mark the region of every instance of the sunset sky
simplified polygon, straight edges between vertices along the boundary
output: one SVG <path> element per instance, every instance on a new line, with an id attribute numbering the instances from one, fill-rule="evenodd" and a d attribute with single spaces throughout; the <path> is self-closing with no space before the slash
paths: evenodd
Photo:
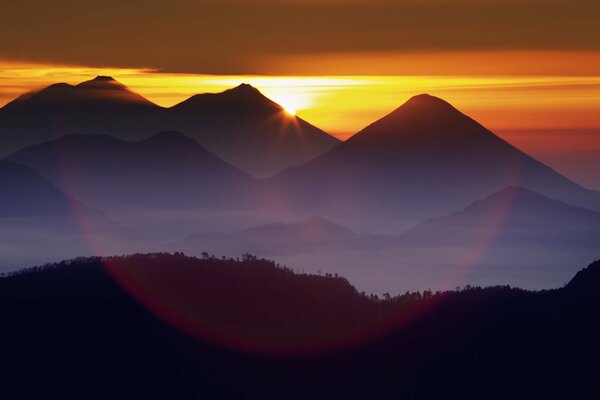
<path id="1" fill-rule="evenodd" d="M 410 96 L 424 92 L 442 97 L 495 131 L 510 131 L 526 129 L 599 129 L 600 121 L 600 2 L 583 0 L 278 0 L 218 0 L 144 0 L 116 1 L 24 0 L 3 5 L 0 24 L 0 104 L 4 104 L 23 92 L 57 82 L 77 83 L 100 74 L 112 76 L 159 104 L 168 107 L 196 93 L 220 91 L 247 81 L 270 97 L 317 126 L 343 139 L 402 104 Z M 600 150 L 600 137 L 588 136 Z"/>

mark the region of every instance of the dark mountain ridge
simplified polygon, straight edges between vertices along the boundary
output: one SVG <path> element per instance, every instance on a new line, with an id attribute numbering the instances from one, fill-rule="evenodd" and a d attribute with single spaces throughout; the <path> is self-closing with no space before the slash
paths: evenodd
<path id="1" fill-rule="evenodd" d="M 138 142 L 125 141 L 106 135 L 71 135 L 29 147 L 9 156 L 8 160 L 30 166 L 36 170 L 52 183 L 85 202 L 106 210 L 117 208 L 128 209 L 157 208 L 166 210 L 176 208 L 200 208 L 218 205 L 224 207 L 230 204 L 236 193 L 242 193 L 253 184 L 254 178 L 223 161 L 187 136 L 178 132 L 162 132 Z"/>
<path id="2" fill-rule="evenodd" d="M 154 243 L 143 235 L 119 225 L 102 212 L 85 204 L 62 191 L 44 179 L 34 170 L 26 166 L 6 161 L 0 161 L 0 238 L 0 271 L 37 262 L 63 259 L 77 255 L 107 254 L 145 249 Z"/>
<path id="3" fill-rule="evenodd" d="M 74 86 L 64 83 L 56 84 L 34 92 L 24 94 L 0 109 L 0 156 L 5 156 L 25 147 L 72 134 L 105 134 L 129 141 L 139 141 L 159 131 L 179 131 L 183 132 L 220 157 L 253 175 L 262 177 L 272 175 L 288 167 L 301 164 L 332 148 L 340 141 L 298 117 L 287 114 L 282 107 L 267 98 L 250 85 L 244 84 L 221 93 L 196 95 L 170 108 L 159 107 L 110 77 L 101 76 Z"/>
<path id="4" fill-rule="evenodd" d="M 172 109 L 180 112 L 189 111 L 211 113 L 219 112 L 236 113 L 241 112 L 258 113 L 262 111 L 273 112 L 278 112 L 283 111 L 283 107 L 264 96 L 259 90 L 248 84 L 243 83 L 238 86 L 220 93 L 207 93 L 194 95 L 186 100 L 173 106 Z"/>
<path id="5" fill-rule="evenodd" d="M 392 398 L 437 399 L 444 395 L 453 398 L 480 399 L 483 392 L 492 399 L 569 396 L 595 397 L 599 390 L 593 379 L 596 361 L 600 354 L 597 285 L 583 284 L 595 280 L 600 264 L 596 262 L 580 273 L 564 288 L 552 291 L 530 292 L 504 287 L 474 288 L 442 293 L 409 293 L 386 300 L 359 294 L 342 278 L 296 274 L 267 261 L 248 257 L 241 261 L 214 258 L 192 259 L 181 255 L 155 254 L 105 258 L 78 259 L 0 278 L 0 310 L 4 322 L 0 337 L 6 345 L 3 354 L 4 393 L 19 398 L 82 398 L 105 398 L 118 391 L 119 396 L 157 398 L 294 399 Z M 386 326 L 342 347 L 324 347 L 309 355 L 291 354 L 294 332 L 301 332 L 304 339 L 336 338 L 382 324 Z M 284 353 L 266 357 L 257 346 L 240 352 L 238 341 L 219 346 L 231 333 L 253 343 L 268 331 L 268 343 L 287 343 Z M 207 330 L 179 332 L 178 316 L 192 317 L 206 328 L 217 329 L 218 336 L 207 336 Z M 181 314 L 169 314 L 170 307 L 177 307 Z"/>
<path id="6" fill-rule="evenodd" d="M 67 195 L 45 180 L 33 168 L 4 160 L 0 160 L 0 194 L 0 217 L 59 216 L 70 214 L 74 207 L 89 212 L 94 212 L 73 198 Z"/>
<path id="7" fill-rule="evenodd" d="M 61 113 L 77 111 L 81 112 L 86 111 L 117 110 L 128 107 L 128 111 L 133 112 L 134 108 L 147 109 L 160 108 L 160 107 L 141 96 L 129 90 L 126 86 L 107 76 L 99 76 L 91 80 L 75 85 L 64 83 L 54 84 L 38 91 L 31 92 L 20 96 L 2 108 L 5 112 Z"/>

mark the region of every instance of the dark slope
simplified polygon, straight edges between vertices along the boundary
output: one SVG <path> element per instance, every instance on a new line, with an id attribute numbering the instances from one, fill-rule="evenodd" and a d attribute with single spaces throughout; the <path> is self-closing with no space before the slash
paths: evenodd
<path id="1" fill-rule="evenodd" d="M 600 213 L 571 205 L 547 197 L 527 189 L 516 187 L 508 187 L 484 199 L 472 203 L 463 210 L 444 217 L 434 218 L 408 231 L 403 236 L 412 240 L 429 241 L 430 244 L 467 243 L 483 237 L 487 234 L 492 234 L 495 242 L 506 241 L 529 245 L 542 244 L 557 248 L 567 244 L 575 246 L 600 248 Z"/>
<path id="2" fill-rule="evenodd" d="M 265 97 L 256 89 L 246 84 L 222 93 L 197 95 L 169 109 L 157 106 L 110 77 L 101 76 L 75 86 L 63 83 L 53 85 L 38 91 L 25 94 L 0 109 L 0 156 L 6 156 L 24 147 L 72 134 L 106 134 L 125 140 L 134 141 L 144 139 L 161 130 L 184 132 L 205 147 L 230 163 L 256 176 L 269 176 L 291 166 L 301 164 L 334 147 L 339 141 L 299 118 L 285 113 L 281 107 Z"/>
<path id="3" fill-rule="evenodd" d="M 143 97 L 129 90 L 126 86 L 107 76 L 99 76 L 89 81 L 85 81 L 75 86 L 64 83 L 55 84 L 40 90 L 24 94 L 3 107 L 4 112 L 18 112 L 22 113 L 31 112 L 40 113 L 53 112 L 100 111 L 117 110 L 127 108 L 131 111 L 135 109 L 150 109 L 158 107 Z"/>
<path id="4" fill-rule="evenodd" d="M 4 270 L 50 260 L 57 260 L 80 255 L 106 254 L 144 249 L 150 242 L 143 236 L 133 231 L 123 228 L 101 212 L 86 205 L 66 194 L 42 178 L 39 174 L 29 167 L 5 161 L 0 161 L 0 255 L 0 270 Z"/>
<path id="5" fill-rule="evenodd" d="M 600 333 L 598 292 L 582 282 L 596 275 L 600 264 L 592 264 L 564 289 L 536 293 L 501 287 L 434 294 L 409 294 L 383 302 L 359 295 L 341 278 L 296 275 L 259 260 L 196 260 L 164 254 L 100 260 L 79 260 L 0 279 L 0 312 L 3 322 L 0 338 L 5 344 L 2 367 L 3 393 L 13 398 L 94 398 L 119 397 L 137 398 L 284 399 L 322 399 L 403 398 L 420 399 L 459 398 L 463 399 L 548 398 L 596 398 L 600 393 L 593 376 L 600 349 L 597 338 Z M 162 305 L 161 319 L 173 304 L 180 314 L 190 310 L 218 310 L 198 319 L 233 323 L 212 325 L 248 338 L 260 338 L 260 332 L 271 332 L 271 343 L 290 338 L 288 327 L 318 334 L 318 338 L 349 334 L 355 327 L 376 326 L 378 322 L 394 320 L 387 334 L 377 330 L 349 348 L 305 357 L 288 355 L 265 357 L 215 346 L 213 341 L 180 334 L 174 327 L 163 323 L 128 296 L 111 277 L 132 278 L 128 283 L 151 292 L 159 302 L 145 304 Z M 181 304 L 195 304 L 189 309 Z"/>
<path id="6" fill-rule="evenodd" d="M 264 96 L 255 88 L 247 84 L 243 84 L 237 87 L 218 94 L 206 94 L 196 95 L 170 109 L 171 116 L 181 129 L 186 132 L 209 149 L 238 167 L 258 177 L 271 176 L 285 168 L 303 164 L 337 145 L 338 140 L 296 116 L 289 115 L 282 107 Z"/>
<path id="7" fill-rule="evenodd" d="M 138 142 L 130 142 L 103 135 L 71 135 L 55 140 L 26 148 L 12 155 L 8 159 L 34 168 L 47 179 L 84 202 L 104 209 L 127 208 L 141 210 L 148 207 L 166 210 L 176 208 L 197 208 L 209 206 L 226 206 L 253 183 L 252 178 L 218 158 L 189 137 L 177 132 L 163 132 Z"/>
<path id="8" fill-rule="evenodd" d="M 456 271 L 463 274 L 467 282 L 502 282 L 529 288 L 556 287 L 576 272 L 572 268 L 570 262 L 587 263 L 600 257 L 600 213 L 569 205 L 523 188 L 509 187 L 482 200 L 474 202 L 463 210 L 443 217 L 434 218 L 413 228 L 399 236 L 397 243 L 400 249 L 404 249 L 405 260 L 419 268 L 427 268 L 427 260 L 435 259 L 440 272 Z"/>
<path id="9" fill-rule="evenodd" d="M 87 134 L 107 134 L 130 139 L 141 139 L 156 131 L 154 127 L 159 123 L 163 109 L 137 94 L 110 77 L 98 76 L 92 80 L 73 85 L 62 83 L 55 84 L 37 91 L 26 93 L 0 109 L 0 157 L 4 157 L 22 148 L 70 134 L 82 133 Z"/>
<path id="10" fill-rule="evenodd" d="M 3 160 L 0 163 L 0 217 L 60 216 L 69 214 L 74 207 L 85 209 L 83 205 L 65 194 L 45 180 L 32 168 Z"/>
<path id="11" fill-rule="evenodd" d="M 510 185 L 522 186 L 570 203 L 600 210 L 600 196 L 595 192 L 588 191 L 523 153 L 457 110 L 445 101 L 428 95 L 420 95 L 411 99 L 395 111 L 374 123 L 334 149 L 303 166 L 286 171 L 267 182 L 273 196 L 280 196 L 282 204 L 296 203 L 296 207 L 301 209 L 306 206 L 327 210 L 326 216 L 351 214 L 357 219 L 372 217 L 394 217 L 399 222 L 406 220 L 415 223 L 430 217 L 462 208 L 474 199 L 483 197 Z"/>

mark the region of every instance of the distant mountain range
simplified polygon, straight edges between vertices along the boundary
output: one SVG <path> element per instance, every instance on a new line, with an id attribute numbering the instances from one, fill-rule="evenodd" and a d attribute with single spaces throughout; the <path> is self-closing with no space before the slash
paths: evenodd
<path id="1" fill-rule="evenodd" d="M 170 250 L 186 252 L 186 254 L 199 255 L 203 252 L 234 257 L 246 253 L 272 257 L 294 254 L 314 254 L 323 252 L 342 251 L 379 248 L 391 245 L 393 236 L 358 234 L 338 224 L 320 217 L 311 217 L 300 221 L 289 223 L 274 223 L 227 233 L 219 232 L 200 232 L 192 234 L 184 240 L 173 245 Z"/>
<path id="2" fill-rule="evenodd" d="M 480 284 L 494 282 L 533 289 L 556 287 L 576 271 L 568 267 L 572 261 L 586 263 L 600 258 L 600 213 L 564 203 L 523 188 L 508 187 L 482 200 L 476 201 L 461 211 L 422 223 L 400 235 L 399 248 L 405 249 L 403 261 L 418 269 L 438 267 L 447 271 L 455 271 L 460 278 L 473 284 Z"/>
<path id="3" fill-rule="evenodd" d="M 0 156 L 6 156 L 22 148 L 72 134 L 107 134 L 123 140 L 140 141 L 160 131 L 181 131 L 212 152 L 239 168 L 258 177 L 270 176 L 288 167 L 301 164 L 334 147 L 339 141 L 298 117 L 287 114 L 282 107 L 263 96 L 257 89 L 245 84 L 218 94 L 197 95 L 171 108 L 160 107 L 135 93 L 110 77 L 101 76 L 74 86 L 65 83 L 55 84 L 39 91 L 25 94 L 0 109 Z"/>
<path id="4" fill-rule="evenodd" d="M 586 262 L 600 258 L 600 213 L 567 204 L 522 188 L 508 187 L 481 200 L 477 200 L 462 210 L 426 221 L 402 233 L 391 235 L 356 233 L 345 227 L 323 218 L 313 217 L 293 223 L 277 223 L 229 232 L 198 232 L 169 247 L 170 251 L 182 251 L 187 254 L 199 256 L 204 253 L 235 257 L 247 253 L 274 258 L 283 263 L 308 271 L 323 271 L 343 274 L 359 287 L 369 291 L 387 290 L 430 289 L 442 289 L 466 282 L 479 285 L 499 283 L 534 289 L 557 287 L 576 271 L 569 268 L 569 261 Z M 375 271 L 385 277 L 385 285 L 378 278 L 373 281 Z"/>

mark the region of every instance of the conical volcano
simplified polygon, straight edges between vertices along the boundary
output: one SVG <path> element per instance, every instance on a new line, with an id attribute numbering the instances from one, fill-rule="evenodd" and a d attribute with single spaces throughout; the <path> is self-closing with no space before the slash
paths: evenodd
<path id="1" fill-rule="evenodd" d="M 395 229 L 432 217 L 461 209 L 475 199 L 483 197 L 509 186 L 520 186 L 575 205 L 600 209 L 600 198 L 596 192 L 588 191 L 517 149 L 443 100 L 429 95 L 420 95 L 412 98 L 400 107 L 367 127 L 339 146 L 301 167 L 288 170 L 269 182 L 271 198 L 277 198 L 279 203 L 301 209 L 309 207 L 311 212 L 339 220 L 347 220 L 347 217 L 368 220 L 378 216 Z"/>

